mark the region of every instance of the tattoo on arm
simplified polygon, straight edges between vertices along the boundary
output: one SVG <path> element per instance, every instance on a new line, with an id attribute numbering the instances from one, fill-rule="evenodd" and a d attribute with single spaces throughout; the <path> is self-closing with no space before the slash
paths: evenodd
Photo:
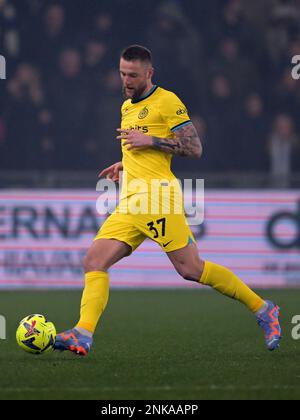
<path id="1" fill-rule="evenodd" d="M 202 147 L 200 139 L 196 130 L 193 124 L 189 124 L 175 131 L 175 139 L 165 139 L 153 137 L 153 149 L 160 150 L 166 153 L 177 155 L 184 157 L 195 157 L 200 158 L 202 154 Z"/>

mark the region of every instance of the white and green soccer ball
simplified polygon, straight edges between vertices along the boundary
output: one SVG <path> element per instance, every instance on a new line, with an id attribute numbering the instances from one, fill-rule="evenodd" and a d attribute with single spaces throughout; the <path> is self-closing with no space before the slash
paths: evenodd
<path id="1" fill-rule="evenodd" d="M 16 332 L 16 339 L 19 346 L 24 350 L 29 353 L 38 355 L 47 353 L 52 350 L 55 342 L 56 334 L 56 330 L 54 324 L 46 320 L 45 316 L 38 314 L 34 314 L 24 318 L 20 323 L 18 328 Z"/>

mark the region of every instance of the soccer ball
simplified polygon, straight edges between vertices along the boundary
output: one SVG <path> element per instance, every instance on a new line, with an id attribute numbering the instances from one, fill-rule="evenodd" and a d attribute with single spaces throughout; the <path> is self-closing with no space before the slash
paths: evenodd
<path id="1" fill-rule="evenodd" d="M 18 344 L 21 348 L 27 352 L 38 355 L 46 353 L 52 350 L 55 342 L 56 334 L 56 330 L 54 325 L 52 322 L 48 322 L 46 318 L 42 315 L 38 314 L 34 314 L 26 317 L 20 323 L 16 333 L 16 339 Z"/>

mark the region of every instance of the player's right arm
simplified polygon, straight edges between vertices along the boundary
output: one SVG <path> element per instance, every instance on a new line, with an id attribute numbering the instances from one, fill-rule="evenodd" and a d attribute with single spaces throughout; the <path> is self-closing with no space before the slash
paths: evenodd
<path id="1" fill-rule="evenodd" d="M 123 166 L 122 162 L 118 162 L 103 170 L 99 175 L 100 178 L 103 177 L 110 179 L 115 182 L 119 182 L 120 178 L 120 172 L 124 171 L 123 170 Z"/>

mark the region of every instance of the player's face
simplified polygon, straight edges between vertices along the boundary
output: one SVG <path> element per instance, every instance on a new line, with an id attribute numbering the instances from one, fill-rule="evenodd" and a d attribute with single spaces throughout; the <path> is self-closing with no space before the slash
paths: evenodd
<path id="1" fill-rule="evenodd" d="M 139 60 L 131 61 L 127 61 L 121 58 L 120 65 L 120 73 L 123 85 L 123 92 L 126 99 L 130 98 L 133 99 L 139 99 L 142 95 L 148 91 L 151 85 L 151 81 L 153 74 L 153 70 L 152 66 L 144 63 Z"/>

